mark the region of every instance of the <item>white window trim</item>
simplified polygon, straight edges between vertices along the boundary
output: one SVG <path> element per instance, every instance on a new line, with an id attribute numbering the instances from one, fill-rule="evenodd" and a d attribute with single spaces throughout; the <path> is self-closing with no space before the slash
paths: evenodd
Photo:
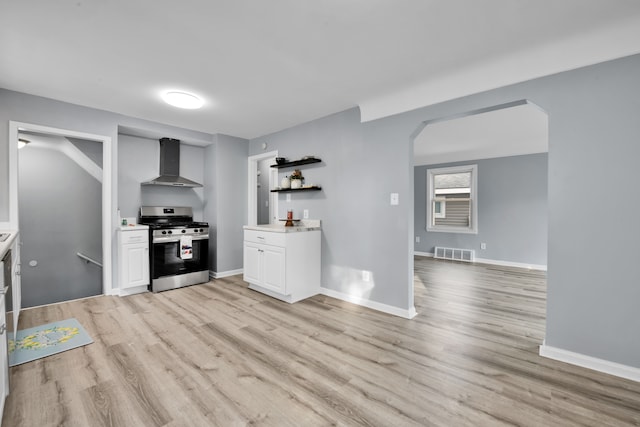
<path id="1" fill-rule="evenodd" d="M 465 165 L 441 168 L 427 169 L 427 196 L 426 207 L 427 219 L 426 230 L 429 232 L 444 232 L 453 233 L 474 234 L 478 234 L 477 183 L 477 164 Z M 471 190 L 470 197 L 472 206 L 471 209 L 471 219 L 469 228 L 438 225 L 432 225 L 434 216 L 433 208 L 434 190 L 434 176 L 441 174 L 466 173 L 464 172 L 471 172 Z"/>

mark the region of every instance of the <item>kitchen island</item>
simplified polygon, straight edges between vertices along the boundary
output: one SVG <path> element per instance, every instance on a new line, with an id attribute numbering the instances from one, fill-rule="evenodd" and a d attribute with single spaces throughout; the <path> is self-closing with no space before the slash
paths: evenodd
<path id="1" fill-rule="evenodd" d="M 244 272 L 243 279 L 250 284 L 249 288 L 286 302 L 293 303 L 320 293 L 321 263 L 321 225 L 319 220 L 305 220 L 289 227 L 279 224 L 244 226 Z"/>

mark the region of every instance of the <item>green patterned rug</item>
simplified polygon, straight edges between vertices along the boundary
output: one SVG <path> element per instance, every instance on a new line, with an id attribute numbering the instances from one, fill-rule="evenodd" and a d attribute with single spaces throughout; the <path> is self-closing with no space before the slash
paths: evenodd
<path id="1" fill-rule="evenodd" d="M 84 329 L 75 318 L 65 320 L 23 330 L 18 330 L 14 341 L 13 334 L 9 332 L 9 366 L 15 366 L 92 343 L 93 341 Z"/>

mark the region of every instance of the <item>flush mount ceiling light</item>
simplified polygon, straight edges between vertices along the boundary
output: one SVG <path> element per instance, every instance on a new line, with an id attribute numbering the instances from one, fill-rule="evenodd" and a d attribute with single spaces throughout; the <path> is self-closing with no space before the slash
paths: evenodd
<path id="1" fill-rule="evenodd" d="M 163 93 L 162 97 L 165 102 L 171 105 L 179 108 L 188 109 L 197 109 L 202 107 L 205 102 L 197 96 L 186 92 L 178 91 L 167 91 Z"/>

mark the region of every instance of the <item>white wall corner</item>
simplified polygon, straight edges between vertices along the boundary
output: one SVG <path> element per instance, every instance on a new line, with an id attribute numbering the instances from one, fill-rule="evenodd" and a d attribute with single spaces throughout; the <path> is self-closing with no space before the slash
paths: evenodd
<path id="1" fill-rule="evenodd" d="M 638 368 L 609 361 L 562 349 L 550 346 L 543 343 L 539 348 L 539 355 L 551 359 L 590 369 L 634 381 L 640 382 L 640 368 Z"/>
<path id="2" fill-rule="evenodd" d="M 320 294 L 351 303 L 396 316 L 408 319 L 411 319 L 418 314 L 414 306 L 408 309 L 404 309 L 363 298 L 326 288 L 320 287 Z"/>

